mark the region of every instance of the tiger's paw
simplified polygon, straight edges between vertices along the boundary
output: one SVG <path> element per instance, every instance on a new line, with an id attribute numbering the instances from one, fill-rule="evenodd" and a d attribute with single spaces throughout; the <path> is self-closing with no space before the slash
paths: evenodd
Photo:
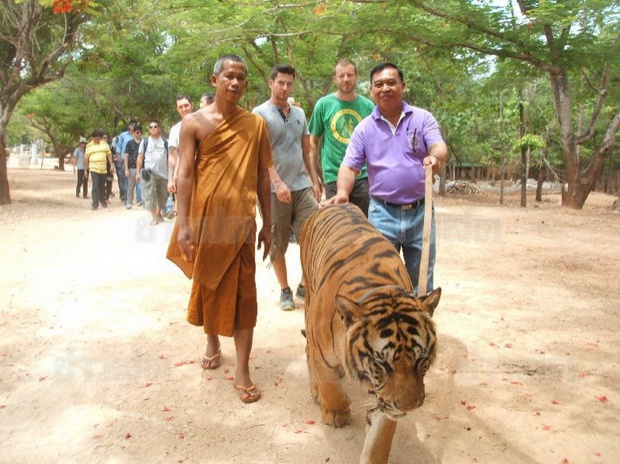
<path id="1" fill-rule="evenodd" d="M 321 408 L 321 418 L 322 422 L 328 425 L 339 428 L 340 427 L 351 424 L 351 412 L 350 408 L 344 411 L 338 411 Z"/>

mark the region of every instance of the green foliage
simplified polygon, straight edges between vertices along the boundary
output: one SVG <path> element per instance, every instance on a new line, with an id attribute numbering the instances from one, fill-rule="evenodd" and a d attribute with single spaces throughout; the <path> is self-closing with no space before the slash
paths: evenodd
<path id="1" fill-rule="evenodd" d="M 338 58 L 349 58 L 357 63 L 359 75 L 359 92 L 367 95 L 369 70 L 379 61 L 393 61 L 403 69 L 407 85 L 406 100 L 435 113 L 456 161 L 497 164 L 515 157 L 512 148 L 526 140 L 542 140 L 551 160 L 562 164 L 562 138 L 548 73 L 565 73 L 570 91 L 573 118 L 588 121 L 595 112 L 606 63 L 620 63 L 618 0 L 571 0 L 523 1 L 527 11 L 519 12 L 517 3 L 467 0 L 318 1 L 181 0 L 174 2 L 156 2 L 144 0 L 121 0 L 100 3 L 99 16 L 94 17 L 80 30 L 78 57 L 63 85 L 80 100 L 85 111 L 84 124 L 93 127 L 104 126 L 112 132 L 120 130 L 130 118 L 157 118 L 168 128 L 179 119 L 174 107 L 175 94 L 189 94 L 196 104 L 201 94 L 211 89 L 210 78 L 215 60 L 230 51 L 242 55 L 250 66 L 250 81 L 243 105 L 249 109 L 268 98 L 269 69 L 277 63 L 286 62 L 295 66 L 298 72 L 294 97 L 301 102 L 309 117 L 317 99 L 333 90 L 332 69 Z M 619 109 L 620 83 L 618 71 L 612 67 L 607 80 L 607 98 L 594 125 L 595 136 L 582 143 L 582 160 L 588 160 Z M 519 103 L 524 106 L 526 137 L 519 138 Z"/>

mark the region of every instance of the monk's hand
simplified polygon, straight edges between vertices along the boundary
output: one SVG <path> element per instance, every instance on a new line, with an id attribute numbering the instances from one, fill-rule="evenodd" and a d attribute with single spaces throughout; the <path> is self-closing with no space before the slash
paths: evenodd
<path id="1" fill-rule="evenodd" d="M 189 226 L 185 226 L 183 227 L 179 227 L 177 242 L 183 258 L 186 262 L 193 262 L 195 255 L 195 244 L 191 230 Z"/>
<path id="2" fill-rule="evenodd" d="M 260 250 L 263 245 L 263 261 L 266 260 L 270 250 L 272 241 L 271 233 L 271 229 L 270 225 L 268 226 L 264 225 L 259 232 L 258 237 L 257 249 Z"/>

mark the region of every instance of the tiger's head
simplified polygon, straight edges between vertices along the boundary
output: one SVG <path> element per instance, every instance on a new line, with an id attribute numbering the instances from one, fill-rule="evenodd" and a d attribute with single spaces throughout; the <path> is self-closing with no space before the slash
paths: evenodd
<path id="1" fill-rule="evenodd" d="M 377 396 L 377 404 L 374 409 L 395 418 L 403 416 L 406 412 L 422 405 L 425 397 L 424 376 L 435 357 L 436 345 L 435 327 L 431 318 L 441 296 L 440 287 L 424 297 L 417 297 L 400 286 L 382 286 L 370 291 L 357 301 L 353 301 L 344 296 L 339 295 L 336 299 L 336 309 L 346 329 L 346 344 L 344 348 L 347 370 L 350 377 L 358 380 L 370 389 Z"/>

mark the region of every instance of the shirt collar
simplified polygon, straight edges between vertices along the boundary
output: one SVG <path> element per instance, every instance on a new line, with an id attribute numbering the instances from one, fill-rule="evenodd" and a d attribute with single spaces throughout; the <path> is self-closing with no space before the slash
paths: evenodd
<path id="1" fill-rule="evenodd" d="M 401 114 L 397 123 L 395 127 L 392 123 L 382 116 L 382 115 L 377 105 L 373 111 L 372 116 L 376 121 L 381 120 L 385 121 L 393 134 L 395 133 L 399 124 L 401 120 L 414 111 L 414 108 L 405 102 L 403 100 Z"/>
<path id="2" fill-rule="evenodd" d="M 403 114 L 405 115 L 409 115 L 410 114 L 414 111 L 414 107 L 403 101 L 402 106 L 402 110 L 401 119 Z M 383 119 L 383 116 L 382 116 L 378 106 L 376 104 L 375 107 L 372 113 L 372 117 L 377 120 L 379 120 Z"/>

